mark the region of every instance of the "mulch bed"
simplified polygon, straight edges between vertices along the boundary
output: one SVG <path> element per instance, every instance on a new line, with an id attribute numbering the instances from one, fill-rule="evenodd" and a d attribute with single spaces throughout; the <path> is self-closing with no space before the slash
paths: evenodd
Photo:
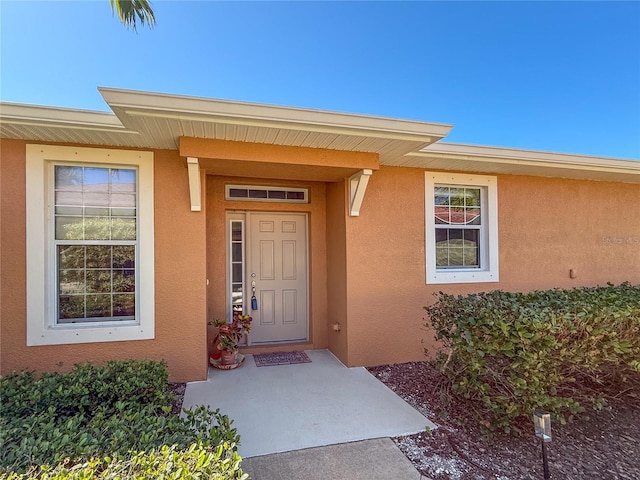
<path id="1" fill-rule="evenodd" d="M 186 383 L 169 383 L 168 387 L 171 392 L 174 396 L 172 403 L 171 415 L 179 415 L 181 411 L 185 393 L 186 389 Z"/>
<path id="2" fill-rule="evenodd" d="M 439 426 L 437 430 L 392 439 L 424 476 L 434 480 L 463 480 L 470 479 L 523 480 L 543 478 L 540 444 L 533 434 L 533 424 L 520 436 L 495 435 L 487 436 L 471 418 L 468 406 L 451 398 L 443 376 L 430 362 L 412 362 L 403 364 L 378 366 L 367 369 L 376 377 L 429 419 Z M 610 401 L 610 408 L 597 412 L 586 412 L 571 424 L 561 425 L 557 422 L 552 425 L 553 440 L 548 445 L 551 478 L 572 480 L 585 479 L 621 480 L 640 479 L 640 410 L 637 396 L 626 396 Z"/>

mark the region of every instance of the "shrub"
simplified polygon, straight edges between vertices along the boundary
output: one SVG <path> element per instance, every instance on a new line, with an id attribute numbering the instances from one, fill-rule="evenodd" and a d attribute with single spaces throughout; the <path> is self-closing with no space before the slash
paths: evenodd
<path id="1" fill-rule="evenodd" d="M 240 457 L 227 443 L 214 447 L 195 443 L 185 450 L 180 450 L 176 445 L 166 446 L 146 452 L 136 452 L 126 456 L 116 455 L 90 459 L 83 463 L 71 466 L 67 463 L 58 464 L 55 468 L 45 465 L 22 474 L 14 473 L 0 474 L 0 480 L 79 480 L 96 479 L 100 480 L 134 478 L 138 480 L 155 480 L 159 478 L 174 479 L 174 480 L 199 478 L 215 480 L 244 480 L 249 477 L 240 470 Z"/>
<path id="2" fill-rule="evenodd" d="M 199 442 L 206 448 L 225 444 L 234 448 L 239 438 L 228 417 L 202 406 L 186 412 L 183 418 L 170 414 L 172 397 L 168 390 L 166 364 L 150 361 L 120 361 L 108 363 L 102 367 L 86 364 L 78 365 L 68 374 L 48 373 L 36 378 L 33 372 L 16 372 L 0 379 L 0 395 L 3 400 L 0 405 L 0 471 L 23 471 L 34 465 L 54 465 L 68 458 L 72 464 L 86 459 L 114 454 L 125 455 L 130 451 L 146 451 L 173 444 L 178 448 L 186 448 L 194 442 Z"/>
<path id="3" fill-rule="evenodd" d="M 99 411 L 103 414 L 110 415 L 121 409 L 122 402 L 138 404 L 160 409 L 171 400 L 167 390 L 168 375 L 165 363 L 161 362 L 127 360 L 129 361 L 112 361 L 101 367 L 87 363 L 76 365 L 73 371 L 67 374 L 53 373 L 44 373 L 38 380 L 33 373 L 28 371 L 16 372 L 0 379 L 0 390 L 4 399 L 0 408 L 0 417 L 22 417 L 29 416 L 36 412 L 46 412 L 51 408 L 55 409 L 56 416 L 69 417 L 78 414 L 84 414 L 91 417 Z"/>
<path id="4" fill-rule="evenodd" d="M 484 426 L 508 432 L 518 424 L 518 420 L 529 419 L 534 408 L 544 408 L 554 413 L 556 418 L 564 422 L 588 406 L 600 408 L 606 404 L 605 394 L 610 390 L 622 391 L 640 379 L 640 287 L 626 283 L 618 286 L 512 293 L 497 291 L 457 297 L 440 292 L 436 303 L 426 308 L 429 324 L 435 331 L 435 338 L 444 344 L 445 351 L 438 354 L 436 360 L 450 381 L 453 392 L 477 405 L 477 413 L 490 421 Z"/>

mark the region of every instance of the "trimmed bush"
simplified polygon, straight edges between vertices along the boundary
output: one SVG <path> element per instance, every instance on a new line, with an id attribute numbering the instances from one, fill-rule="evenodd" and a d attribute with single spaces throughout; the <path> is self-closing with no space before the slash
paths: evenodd
<path id="1" fill-rule="evenodd" d="M 476 404 L 478 416 L 490 419 L 484 425 L 491 429 L 502 429 L 507 432 L 517 427 L 518 420 L 529 419 L 535 408 L 544 408 L 554 413 L 557 419 L 564 422 L 587 407 L 602 408 L 606 403 L 606 393 L 628 391 L 631 382 L 637 382 L 640 377 L 640 288 L 627 283 L 617 286 L 512 293 L 497 291 L 457 297 L 440 292 L 436 303 L 425 308 L 429 319 L 426 325 L 435 331 L 435 337 L 446 349 L 437 354 L 436 360 L 450 381 L 453 392 Z"/>
<path id="2" fill-rule="evenodd" d="M 28 371 L 16 372 L 0 379 L 0 388 L 3 398 L 0 413 L 1 417 L 25 417 L 37 412 L 47 412 L 51 407 L 57 416 L 69 417 L 81 414 L 91 417 L 99 411 L 105 415 L 111 415 L 121 409 L 123 402 L 151 407 L 159 410 L 170 403 L 170 396 L 167 390 L 168 375 L 165 362 L 128 360 L 108 362 L 105 366 L 100 367 L 87 363 L 76 365 L 72 372 L 66 374 L 54 373 L 45 373 L 37 379 L 33 373 Z"/>
<path id="3" fill-rule="evenodd" d="M 98 458 L 115 454 L 121 458 L 131 451 L 143 452 L 174 444 L 177 449 L 185 449 L 195 442 L 199 442 L 204 448 L 226 445 L 225 449 L 234 450 L 239 438 L 228 417 L 204 407 L 185 411 L 184 419 L 170 414 L 172 395 L 168 390 L 166 364 L 150 361 L 117 361 L 100 367 L 89 364 L 78 365 L 68 374 L 48 373 L 36 378 L 33 372 L 19 372 L 0 378 L 0 471 L 22 472 L 35 465 L 47 465 L 51 467 L 66 460 L 69 466 L 93 457 Z"/>
<path id="4" fill-rule="evenodd" d="M 32 469 L 24 474 L 12 473 L 0 475 L 0 480 L 24 480 L 28 479 L 43 480 L 133 479 L 140 480 L 170 479 L 174 480 L 199 478 L 214 480 L 244 480 L 248 478 L 239 467 L 241 459 L 229 444 L 224 443 L 216 447 L 206 447 L 201 444 L 192 444 L 187 450 L 180 450 L 176 445 L 163 447 L 146 452 L 136 452 L 126 456 L 116 454 L 112 457 L 93 458 L 83 463 L 71 466 L 66 463 L 60 464 L 54 468 L 47 466 Z"/>

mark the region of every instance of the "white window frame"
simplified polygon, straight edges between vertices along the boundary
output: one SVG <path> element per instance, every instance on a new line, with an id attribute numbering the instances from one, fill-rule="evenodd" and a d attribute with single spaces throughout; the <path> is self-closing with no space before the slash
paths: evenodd
<path id="1" fill-rule="evenodd" d="M 233 288 L 233 272 L 232 251 L 233 247 L 232 234 L 232 223 L 237 222 L 241 223 L 242 229 L 242 239 L 241 243 L 242 257 L 242 274 L 243 278 L 242 285 L 243 307 L 243 314 L 247 313 L 247 287 L 248 283 L 246 278 L 246 217 L 244 213 L 231 212 L 227 212 L 227 224 L 226 228 L 227 246 L 226 252 L 227 274 L 227 312 L 229 321 L 233 320 L 233 300 L 232 296 Z"/>
<path id="2" fill-rule="evenodd" d="M 153 152 L 28 144 L 26 148 L 26 188 L 27 304 L 27 346 L 88 343 L 153 339 L 155 335 L 154 226 Z M 56 290 L 55 252 L 53 234 L 54 209 L 53 200 L 53 165 L 58 163 L 73 164 L 80 166 L 99 166 L 136 168 L 137 172 L 138 192 L 138 208 L 137 212 L 138 232 L 136 275 L 136 317 L 135 321 L 59 324 L 56 320 Z"/>
<path id="3" fill-rule="evenodd" d="M 493 176 L 464 174 L 457 174 L 441 172 L 425 172 L 425 224 L 426 280 L 426 284 L 441 284 L 495 282 L 499 282 L 498 239 L 498 214 L 497 177 Z M 436 268 L 436 233 L 434 195 L 436 186 L 469 187 L 481 187 L 481 215 L 482 220 L 480 248 L 480 267 L 446 269 Z"/>

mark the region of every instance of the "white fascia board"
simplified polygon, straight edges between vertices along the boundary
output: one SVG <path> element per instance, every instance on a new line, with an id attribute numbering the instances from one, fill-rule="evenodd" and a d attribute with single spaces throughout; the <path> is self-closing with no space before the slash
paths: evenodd
<path id="1" fill-rule="evenodd" d="M 7 124 L 39 126 L 80 129 L 115 131 L 121 133 L 138 133 L 126 129 L 117 117 L 112 112 L 104 112 L 32 105 L 7 102 L 0 102 L 0 122 Z"/>
<path id="2" fill-rule="evenodd" d="M 341 113 L 317 110 L 221 100 L 99 87 L 100 92 L 107 103 L 114 111 L 131 115 L 148 116 L 184 120 L 212 122 L 269 127 L 273 128 L 298 129 L 331 133 L 346 133 L 387 138 L 412 139 L 430 137 L 442 138 L 448 134 L 453 125 L 356 114 Z"/>
<path id="3" fill-rule="evenodd" d="M 548 167 L 556 167 L 593 170 L 604 169 L 608 171 L 616 171 L 634 173 L 640 173 L 640 161 L 583 155 L 521 149 L 438 142 L 425 147 L 418 152 L 406 154 L 410 156 L 433 158 L 444 158 L 449 157 L 480 162 L 490 162 L 510 164 L 536 165 Z"/>

